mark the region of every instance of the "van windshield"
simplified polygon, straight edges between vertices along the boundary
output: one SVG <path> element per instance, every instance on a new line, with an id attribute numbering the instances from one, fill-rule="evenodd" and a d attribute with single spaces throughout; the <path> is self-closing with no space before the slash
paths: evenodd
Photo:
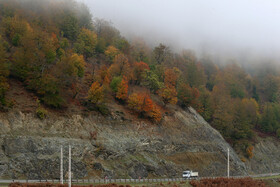
<path id="1" fill-rule="evenodd" d="M 187 171 L 184 171 L 183 174 L 189 174 L 191 172 Z"/>

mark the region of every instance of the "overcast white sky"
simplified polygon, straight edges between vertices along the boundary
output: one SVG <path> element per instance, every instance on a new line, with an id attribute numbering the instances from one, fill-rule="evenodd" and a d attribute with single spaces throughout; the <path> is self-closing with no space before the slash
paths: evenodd
<path id="1" fill-rule="evenodd" d="M 197 50 L 201 50 L 205 49 L 214 51 L 223 52 L 227 51 L 261 53 L 268 55 L 280 56 L 280 0 L 77 0 L 84 2 L 90 9 L 94 17 L 103 18 L 113 22 L 114 26 L 120 30 L 122 35 L 129 36 L 134 35 L 142 37 L 152 43 L 157 43 L 161 42 L 181 48 L 191 48 Z"/>

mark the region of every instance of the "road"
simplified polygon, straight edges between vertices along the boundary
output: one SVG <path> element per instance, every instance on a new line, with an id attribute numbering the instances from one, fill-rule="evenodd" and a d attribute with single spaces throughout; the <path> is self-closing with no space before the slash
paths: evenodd
<path id="1" fill-rule="evenodd" d="M 181 181 L 186 179 L 180 178 L 166 178 L 164 179 L 74 179 L 73 178 L 72 183 L 92 183 L 96 184 L 101 183 L 143 183 L 148 182 L 146 183 L 153 182 L 160 182 L 177 181 Z M 50 179 L 40 180 L 4 180 L 0 179 L 0 184 L 9 184 L 14 182 L 27 183 L 38 183 L 42 182 L 59 183 L 59 180 L 54 180 Z M 266 173 L 268 174 L 263 174 L 244 176 L 233 176 L 230 178 L 239 178 L 250 177 L 254 178 L 265 177 L 279 176 L 280 178 L 280 173 Z M 218 178 L 216 177 L 200 177 L 196 179 L 211 178 Z M 68 180 L 65 180 L 64 183 L 68 183 Z"/>

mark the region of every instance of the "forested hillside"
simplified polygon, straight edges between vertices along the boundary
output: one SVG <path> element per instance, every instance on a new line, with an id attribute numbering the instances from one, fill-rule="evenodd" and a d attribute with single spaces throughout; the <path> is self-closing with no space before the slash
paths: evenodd
<path id="1" fill-rule="evenodd" d="M 74 1 L 64 0 L 44 0 L 40 1 L 32 0 L 0 0 L 0 109 L 4 112 L 12 109 L 17 102 L 6 96 L 9 89 L 9 81 L 15 79 L 21 81 L 27 90 L 35 93 L 38 104 L 37 115 L 43 119 L 47 113 L 48 108 L 55 108 L 59 110 L 66 110 L 71 103 L 108 115 L 107 102 L 114 101 L 133 111 L 136 117 L 149 119 L 155 123 L 160 124 L 162 117 L 169 112 L 168 106 L 177 105 L 184 107 L 192 106 L 215 128 L 222 133 L 224 137 L 237 151 L 245 154 L 248 158 L 252 157 L 253 143 L 257 132 L 266 133 L 280 138 L 280 74 L 279 67 L 265 65 L 251 68 L 250 73 L 236 63 L 224 65 L 218 65 L 209 57 L 198 58 L 192 50 L 183 50 L 179 53 L 171 51 L 167 45 L 160 44 L 152 49 L 140 39 L 128 41 L 107 21 L 92 17 L 87 7 Z"/>

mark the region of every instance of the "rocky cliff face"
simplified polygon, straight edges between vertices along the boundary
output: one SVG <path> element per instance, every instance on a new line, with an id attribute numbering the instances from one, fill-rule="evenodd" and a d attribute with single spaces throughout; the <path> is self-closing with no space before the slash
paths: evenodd
<path id="1" fill-rule="evenodd" d="M 165 116 L 160 125 L 154 125 L 147 121 L 134 121 L 127 119 L 124 113 L 116 111 L 107 117 L 97 115 L 81 116 L 83 115 L 61 116 L 49 115 L 48 119 L 42 120 L 36 118 L 34 114 L 17 112 L 0 113 L 0 178 L 13 178 L 46 179 L 59 178 L 60 146 L 62 145 L 64 149 L 64 169 L 66 172 L 68 162 L 67 151 L 69 143 L 73 148 L 72 165 L 74 174 L 74 178 L 97 178 L 106 176 L 117 178 L 160 177 L 180 177 L 183 170 L 191 169 L 199 172 L 200 176 L 225 176 L 227 171 L 227 148 L 230 148 L 231 157 L 230 162 L 232 175 L 246 175 L 247 172 L 244 164 L 216 130 L 214 129 L 199 115 L 191 108 L 185 111 L 177 107 L 174 113 Z"/>
<path id="2" fill-rule="evenodd" d="M 280 171 L 280 143 L 278 139 L 272 137 L 262 138 L 258 137 L 258 143 L 255 144 L 253 152 L 254 156 L 247 162 L 246 163 L 249 173 L 257 174 L 272 173 L 279 173 Z"/>

